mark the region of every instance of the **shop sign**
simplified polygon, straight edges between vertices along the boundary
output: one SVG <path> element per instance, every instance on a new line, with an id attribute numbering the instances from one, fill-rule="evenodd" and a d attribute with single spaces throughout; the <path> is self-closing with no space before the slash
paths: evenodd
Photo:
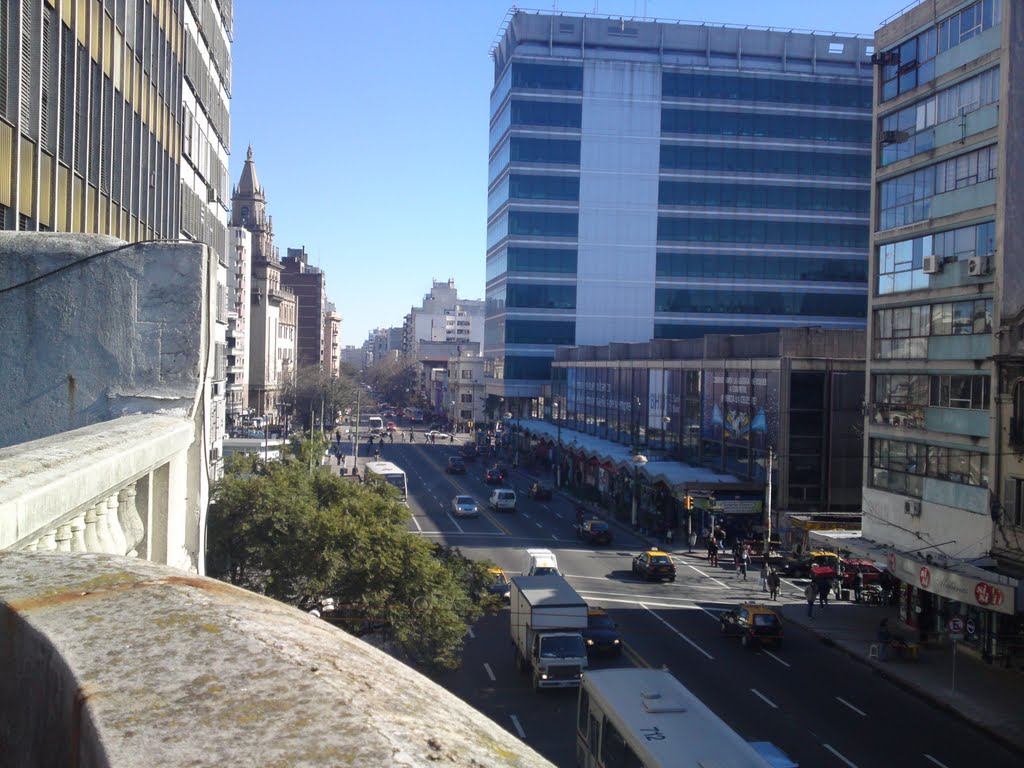
<path id="1" fill-rule="evenodd" d="M 888 557 L 888 564 L 892 572 L 906 582 L 925 591 L 963 603 L 1010 615 L 1015 614 L 1016 586 L 991 583 L 954 572 L 937 566 L 922 565 L 918 560 L 898 556 L 891 552 Z"/>
<path id="2" fill-rule="evenodd" d="M 727 514 L 761 514 L 763 507 L 763 501 L 759 499 L 725 499 L 717 498 L 714 507 L 715 511 Z"/>

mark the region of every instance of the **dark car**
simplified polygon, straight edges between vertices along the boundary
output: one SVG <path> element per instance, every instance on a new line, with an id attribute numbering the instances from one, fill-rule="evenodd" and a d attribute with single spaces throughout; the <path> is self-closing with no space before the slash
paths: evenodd
<path id="1" fill-rule="evenodd" d="M 535 482 L 530 487 L 528 492 L 530 497 L 535 500 L 552 500 L 552 489 L 548 486 L 539 482 Z"/>
<path id="2" fill-rule="evenodd" d="M 754 604 L 740 604 L 735 608 L 720 614 L 720 626 L 722 634 L 728 636 L 739 636 L 741 644 L 745 647 L 761 644 L 767 644 L 781 647 L 783 636 L 783 629 L 780 617 L 775 611 L 765 606 Z"/>
<path id="3" fill-rule="evenodd" d="M 834 573 L 836 567 L 839 563 L 839 556 L 834 553 L 821 551 L 813 551 L 794 557 L 787 557 L 779 564 L 782 575 L 798 578 L 810 578 L 813 568 L 832 568 Z"/>
<path id="4" fill-rule="evenodd" d="M 471 462 L 475 461 L 478 455 L 477 447 L 472 443 L 465 443 L 461 449 L 462 458 L 467 462 Z"/>
<path id="5" fill-rule="evenodd" d="M 510 601 L 510 580 L 502 569 L 498 568 L 488 569 L 488 573 L 494 578 L 494 583 L 489 587 L 489 591 L 506 601 Z"/>
<path id="6" fill-rule="evenodd" d="M 662 580 L 675 581 L 676 575 L 676 567 L 669 555 L 659 550 L 648 550 L 635 557 L 632 563 L 632 572 L 645 580 L 657 579 Z"/>
<path id="7" fill-rule="evenodd" d="M 466 474 L 466 467 L 462 457 L 458 456 L 448 456 L 447 464 L 444 471 L 449 474 Z"/>
<path id="8" fill-rule="evenodd" d="M 588 627 L 582 631 L 588 654 L 608 654 L 618 656 L 622 654 L 622 644 L 621 637 L 616 624 L 603 609 L 588 609 Z"/>
<path id="9" fill-rule="evenodd" d="M 504 474 L 498 468 L 491 468 L 486 471 L 484 478 L 485 484 L 492 485 L 502 485 L 504 482 Z"/>
<path id="10" fill-rule="evenodd" d="M 612 541 L 612 533 L 608 523 L 603 520 L 597 519 L 592 519 L 584 521 L 576 527 L 577 538 L 589 544 L 610 544 Z"/>

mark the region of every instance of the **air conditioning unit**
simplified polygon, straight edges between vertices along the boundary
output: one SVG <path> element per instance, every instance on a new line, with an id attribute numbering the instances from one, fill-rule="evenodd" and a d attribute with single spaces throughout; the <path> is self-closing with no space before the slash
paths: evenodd
<path id="1" fill-rule="evenodd" d="M 907 500 L 904 504 L 904 509 L 905 513 L 914 516 L 921 516 L 921 502 L 916 500 Z"/>
<path id="2" fill-rule="evenodd" d="M 928 256 L 924 256 L 922 262 L 922 269 L 925 274 L 936 274 L 942 272 L 942 258 L 934 255 L 930 255 Z"/>
<path id="3" fill-rule="evenodd" d="M 871 55 L 871 61 L 873 65 L 895 65 L 899 63 L 900 58 L 898 49 L 894 49 L 889 51 L 877 52 Z"/>
<path id="4" fill-rule="evenodd" d="M 988 257 L 982 256 L 978 256 L 972 257 L 968 260 L 968 272 L 969 276 L 983 276 L 989 274 L 990 261 Z"/>

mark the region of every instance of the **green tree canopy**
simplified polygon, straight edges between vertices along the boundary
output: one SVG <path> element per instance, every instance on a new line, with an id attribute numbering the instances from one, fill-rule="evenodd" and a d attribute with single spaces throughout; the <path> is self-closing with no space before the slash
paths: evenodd
<path id="1" fill-rule="evenodd" d="M 466 627 L 487 610 L 497 608 L 497 599 L 487 591 L 493 578 L 486 571 L 493 564 L 469 560 L 456 550 L 440 547 L 407 530 L 409 510 L 396 501 L 394 490 L 385 486 L 365 486 L 321 470 L 311 471 L 297 460 L 282 463 L 245 460 L 230 465 L 228 473 L 215 487 L 208 519 L 207 572 L 213 576 L 297 606 L 310 597 L 332 597 L 337 605 L 333 618 L 354 635 L 380 632 L 417 663 L 438 668 L 454 668 L 459 664 Z"/>

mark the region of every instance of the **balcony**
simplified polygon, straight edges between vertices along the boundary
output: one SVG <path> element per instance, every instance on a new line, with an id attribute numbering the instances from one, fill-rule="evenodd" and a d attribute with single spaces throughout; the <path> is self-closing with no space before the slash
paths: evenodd
<path id="1" fill-rule="evenodd" d="M 370 645 L 294 608 L 223 583 L 138 559 L 66 552 L 2 552 L 0 556 L 0 645 L 5 674 L 0 675 L 0 752 L 6 765 L 157 766 L 285 765 L 294 767 L 336 765 L 391 766 L 551 766 L 528 746 L 436 684 Z"/>

